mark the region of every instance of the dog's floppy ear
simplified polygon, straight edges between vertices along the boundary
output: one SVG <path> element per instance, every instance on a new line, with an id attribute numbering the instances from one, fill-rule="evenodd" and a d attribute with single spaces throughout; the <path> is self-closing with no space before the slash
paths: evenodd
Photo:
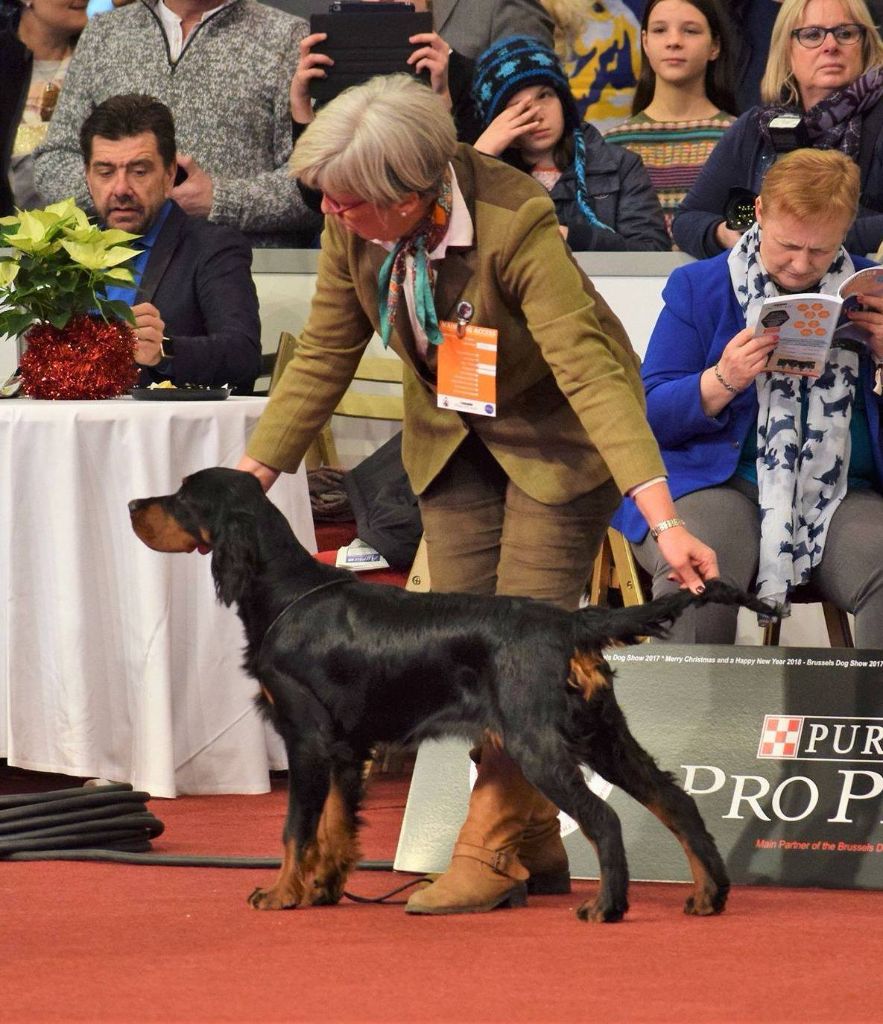
<path id="1" fill-rule="evenodd" d="M 231 516 L 217 525 L 211 537 L 212 553 L 211 569 L 218 600 L 227 606 L 240 600 L 257 567 L 257 529 L 254 517 L 246 513 Z"/>

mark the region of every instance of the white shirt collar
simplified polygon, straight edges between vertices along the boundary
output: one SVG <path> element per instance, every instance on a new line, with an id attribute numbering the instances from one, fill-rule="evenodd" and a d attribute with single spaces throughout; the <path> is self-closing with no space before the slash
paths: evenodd
<path id="1" fill-rule="evenodd" d="M 162 0 L 158 0 L 154 9 L 160 21 L 168 41 L 171 60 L 175 61 L 179 58 L 186 41 L 183 37 L 182 26 L 182 19 L 175 13 Z M 226 1 L 204 13 L 200 19 L 200 24 L 221 9 L 235 0 L 224 0 Z"/>

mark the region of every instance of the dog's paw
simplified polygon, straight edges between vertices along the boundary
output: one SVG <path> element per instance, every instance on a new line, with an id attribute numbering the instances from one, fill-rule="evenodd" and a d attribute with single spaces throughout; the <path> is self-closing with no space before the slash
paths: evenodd
<path id="1" fill-rule="evenodd" d="M 256 888 L 248 898 L 248 902 L 251 907 L 258 910 L 276 910 L 293 909 L 298 906 L 298 899 L 290 892 L 281 892 L 276 887 L 268 889 Z"/>
<path id="2" fill-rule="evenodd" d="M 729 887 L 719 887 L 713 891 L 703 890 L 698 894 L 694 892 L 686 900 L 684 906 L 684 913 L 693 916 L 709 916 L 721 913 L 726 905 Z"/>
<path id="3" fill-rule="evenodd" d="M 340 902 L 344 892 L 345 879 L 339 876 L 315 880 L 307 898 L 310 905 L 319 906 L 335 905 Z"/>
<path id="4" fill-rule="evenodd" d="M 621 921 L 628 908 L 628 903 L 624 901 L 620 904 L 612 903 L 599 899 L 585 901 L 575 912 L 579 920 L 596 923 L 613 923 Z"/>

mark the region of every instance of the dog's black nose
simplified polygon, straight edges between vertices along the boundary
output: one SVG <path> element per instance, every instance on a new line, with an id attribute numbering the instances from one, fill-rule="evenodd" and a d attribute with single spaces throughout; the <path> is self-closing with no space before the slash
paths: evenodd
<path id="1" fill-rule="evenodd" d="M 143 499 L 132 499 L 128 504 L 128 509 L 130 514 L 136 512 L 143 503 Z"/>

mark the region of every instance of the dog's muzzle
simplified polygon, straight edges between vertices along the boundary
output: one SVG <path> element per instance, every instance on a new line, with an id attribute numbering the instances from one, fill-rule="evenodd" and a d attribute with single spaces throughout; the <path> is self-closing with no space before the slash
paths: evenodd
<path id="1" fill-rule="evenodd" d="M 205 554 L 211 547 L 182 526 L 164 506 L 163 499 L 155 498 L 133 499 L 128 505 L 132 526 L 135 533 L 143 543 L 153 550 L 172 553 L 182 552 L 189 553 L 198 549 Z"/>

